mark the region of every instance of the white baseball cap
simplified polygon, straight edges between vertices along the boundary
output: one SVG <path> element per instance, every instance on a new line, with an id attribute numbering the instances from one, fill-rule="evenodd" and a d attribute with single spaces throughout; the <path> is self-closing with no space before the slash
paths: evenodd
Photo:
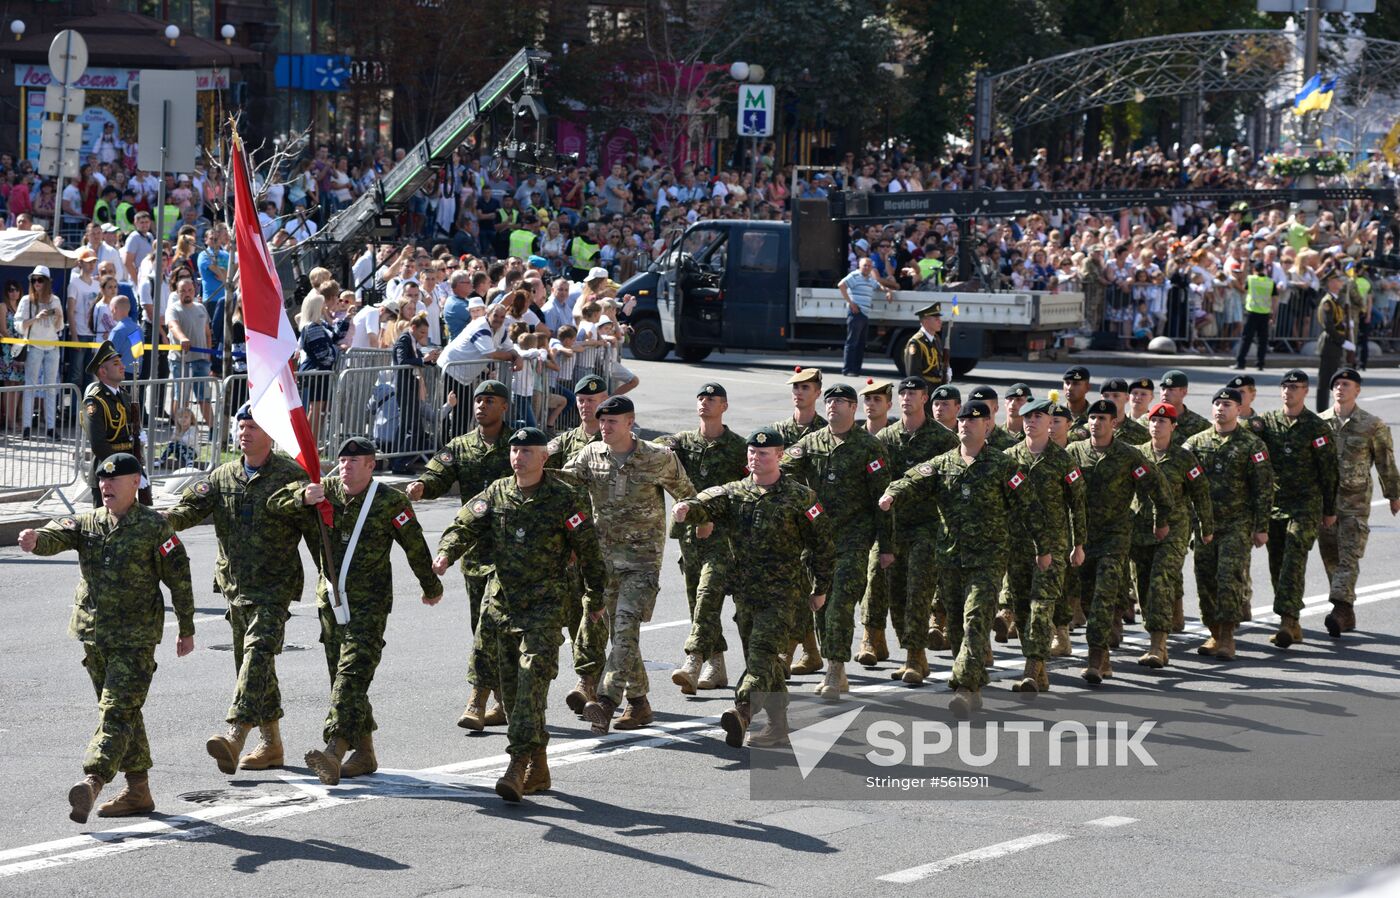
<path id="1" fill-rule="evenodd" d="M 607 270 L 601 267 L 592 267 L 589 271 L 584 281 L 589 281 L 601 278 L 605 279 L 609 277 Z"/>
<path id="2" fill-rule="evenodd" d="M 37 265 L 31 272 L 29 276 L 30 278 L 37 277 L 42 277 L 49 280 L 52 280 L 50 269 L 44 265 Z"/>

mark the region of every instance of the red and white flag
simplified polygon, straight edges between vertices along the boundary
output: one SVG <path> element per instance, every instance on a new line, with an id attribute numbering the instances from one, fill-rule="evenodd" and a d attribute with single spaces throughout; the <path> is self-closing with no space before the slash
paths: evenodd
<path id="1" fill-rule="evenodd" d="M 321 481 L 319 455 L 299 393 L 291 362 L 298 349 L 297 337 L 286 314 L 281 286 L 260 228 L 251 187 L 245 149 L 240 138 L 233 137 L 232 174 L 235 197 L 234 233 L 236 242 L 239 288 L 245 325 L 249 403 L 253 419 L 285 451 L 293 455 L 314 483 Z M 320 512 L 327 525 L 332 523 L 330 503 L 321 503 Z"/>

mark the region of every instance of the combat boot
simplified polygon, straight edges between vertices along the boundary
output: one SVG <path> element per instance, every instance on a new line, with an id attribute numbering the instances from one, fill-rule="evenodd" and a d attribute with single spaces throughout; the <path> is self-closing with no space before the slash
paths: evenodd
<path id="1" fill-rule="evenodd" d="M 874 629 L 870 627 L 865 627 L 860 645 L 853 658 L 858 663 L 867 667 L 875 666 L 878 662 L 874 642 Z"/>
<path id="2" fill-rule="evenodd" d="M 1122 623 L 1129 625 L 1132 625 L 1136 623 L 1135 605 L 1130 604 L 1122 611 Z"/>
<path id="3" fill-rule="evenodd" d="M 851 693 L 850 686 L 847 677 L 846 665 L 843 661 L 839 663 L 833 662 L 833 666 L 836 667 L 838 691 L 842 695 Z"/>
<path id="4" fill-rule="evenodd" d="M 1220 629 L 1220 625 L 1212 623 L 1207 625 L 1211 635 L 1200 645 L 1195 649 L 1199 655 L 1207 656 L 1214 655 L 1217 649 Z"/>
<path id="5" fill-rule="evenodd" d="M 1036 677 L 1037 669 L 1037 663 L 1034 659 L 1026 658 L 1025 665 L 1022 679 L 1011 686 L 1013 692 L 1034 694 L 1038 692 L 1038 685 Z"/>
<path id="6" fill-rule="evenodd" d="M 1252 621 L 1252 600 L 1246 600 L 1241 603 L 1240 611 L 1241 613 L 1241 621 L 1244 622 Z"/>
<path id="7" fill-rule="evenodd" d="M 1068 625 L 1062 625 L 1054 628 L 1050 650 L 1050 657 L 1071 657 L 1073 653 L 1072 645 Z"/>
<path id="8" fill-rule="evenodd" d="M 280 720 L 272 720 L 259 725 L 259 741 L 252 751 L 242 757 L 240 767 L 245 770 L 261 770 L 282 766 L 284 762 L 284 748 L 280 735 Z"/>
<path id="9" fill-rule="evenodd" d="M 309 750 L 304 757 L 305 763 L 317 776 L 321 783 L 332 786 L 339 784 L 341 772 L 341 760 L 349 747 L 347 741 L 339 737 L 332 737 L 324 750 Z"/>
<path id="10" fill-rule="evenodd" d="M 1114 614 L 1111 626 L 1109 641 L 1109 645 L 1110 649 L 1120 648 L 1122 639 L 1124 626 L 1122 616 L 1118 614 Z"/>
<path id="11" fill-rule="evenodd" d="M 673 683 L 679 686 L 683 695 L 695 695 L 697 682 L 699 678 L 702 664 L 702 655 L 698 652 L 687 653 L 686 659 L 682 666 L 673 671 L 671 678 Z"/>
<path id="12" fill-rule="evenodd" d="M 698 684 L 698 688 L 703 690 L 722 689 L 728 686 L 727 672 L 723 652 L 717 652 L 710 656 L 702 667 Z"/>
<path id="13" fill-rule="evenodd" d="M 765 726 L 750 737 L 750 745 L 764 748 L 787 744 L 790 731 L 787 720 L 785 703 L 776 698 L 765 705 L 767 720 Z"/>
<path id="14" fill-rule="evenodd" d="M 890 652 L 886 638 L 885 628 L 881 627 L 873 630 L 874 636 L 872 642 L 875 652 L 875 659 L 876 663 L 887 661 L 890 657 Z"/>
<path id="15" fill-rule="evenodd" d="M 737 701 L 733 708 L 724 712 L 720 719 L 721 726 L 725 732 L 725 743 L 731 747 L 742 747 L 745 733 L 750 723 L 752 714 L 750 703 Z"/>
<path id="16" fill-rule="evenodd" d="M 77 823 L 86 823 L 91 812 L 93 804 L 105 785 L 105 781 L 99 776 L 95 774 L 88 774 L 70 789 L 68 795 L 70 806 L 70 819 Z"/>
<path id="17" fill-rule="evenodd" d="M 98 817 L 124 817 L 148 814 L 156 810 L 149 788 L 147 772 L 125 774 L 126 784 L 116 797 L 98 807 L 97 812 Z"/>
<path id="18" fill-rule="evenodd" d="M 1138 658 L 1138 664 L 1151 669 L 1159 669 L 1167 665 L 1167 633 L 1163 631 L 1154 631 L 1150 633 L 1151 643 L 1148 651 Z"/>
<path id="19" fill-rule="evenodd" d="M 792 668 L 798 641 L 794 639 L 789 642 L 786 652 L 780 653 L 779 659 L 783 667 L 785 680 L 789 678 L 794 674 Z"/>
<path id="20" fill-rule="evenodd" d="M 529 795 L 551 789 L 552 783 L 547 761 L 547 750 L 543 746 L 534 750 L 530 755 L 523 782 L 523 793 Z"/>
<path id="21" fill-rule="evenodd" d="M 596 700 L 590 701 L 584 707 L 583 716 L 591 725 L 591 732 L 600 735 L 604 735 L 608 732 L 617 704 L 607 696 L 598 696 Z"/>
<path id="22" fill-rule="evenodd" d="M 1235 623 L 1223 623 L 1218 626 L 1217 645 L 1214 655 L 1217 659 L 1229 661 L 1235 659 L 1236 653 L 1234 635 Z"/>
<path id="23" fill-rule="evenodd" d="M 566 703 L 572 712 L 581 716 L 588 702 L 596 700 L 597 678 L 590 675 L 580 675 L 574 688 L 566 697 Z"/>
<path id="24" fill-rule="evenodd" d="M 1105 648 L 1102 653 L 1099 671 L 1102 678 L 1107 679 L 1113 675 L 1113 671 L 1111 661 L 1111 648 Z"/>
<path id="25" fill-rule="evenodd" d="M 1338 609 L 1341 613 L 1342 619 L 1341 624 L 1343 632 L 1351 632 L 1355 630 L 1356 626 L 1356 620 L 1354 608 L 1354 604 L 1344 603 Z"/>
<path id="26" fill-rule="evenodd" d="M 909 649 L 908 657 L 903 669 L 902 682 L 909 685 L 918 686 L 923 684 L 929 673 L 929 667 L 924 648 Z"/>
<path id="27" fill-rule="evenodd" d="M 489 690 L 474 686 L 468 704 L 457 721 L 457 727 L 478 731 L 485 728 L 486 705 L 489 695 Z"/>
<path id="28" fill-rule="evenodd" d="M 795 659 L 791 667 L 791 673 L 795 675 L 804 675 L 820 671 L 823 666 L 823 659 L 814 633 L 809 633 L 803 639 L 801 645 L 803 652 L 801 656 Z"/>
<path id="29" fill-rule="evenodd" d="M 1301 641 L 1301 631 L 1297 617 L 1282 615 L 1280 619 L 1278 631 L 1269 637 L 1269 642 L 1281 649 L 1287 649 L 1296 641 Z M 1295 640 L 1295 631 L 1299 637 Z"/>
<path id="30" fill-rule="evenodd" d="M 342 767 L 341 772 L 342 779 L 372 774 L 377 770 L 377 758 L 375 754 L 371 733 L 365 733 L 359 740 Z"/>
<path id="31" fill-rule="evenodd" d="M 833 701 L 839 699 L 840 689 L 839 666 L 834 663 L 828 665 L 821 682 L 815 689 L 815 694 L 824 699 Z"/>
<path id="32" fill-rule="evenodd" d="M 936 606 L 931 615 L 929 628 L 927 634 L 927 648 L 931 651 L 944 651 L 948 649 L 949 645 L 946 634 L 946 613 L 941 606 Z"/>
<path id="33" fill-rule="evenodd" d="M 1014 612 L 1008 608 L 1004 608 L 996 614 L 992 622 L 993 636 L 998 643 L 1006 643 L 1011 637 L 1011 633 L 1015 628 L 1015 619 Z"/>
<path id="34" fill-rule="evenodd" d="M 1074 630 L 1084 626 L 1087 622 L 1087 618 L 1083 612 L 1082 601 L 1079 597 L 1072 600 L 1072 619 L 1069 625 L 1070 630 Z"/>
<path id="35" fill-rule="evenodd" d="M 995 663 L 995 656 L 992 648 L 990 642 L 985 645 L 983 656 L 983 661 L 984 667 L 989 668 L 993 667 Z"/>
<path id="36" fill-rule="evenodd" d="M 1102 681 L 1101 667 L 1103 662 L 1101 657 L 1109 651 L 1105 648 L 1089 647 L 1087 666 L 1081 672 L 1082 678 L 1091 685 L 1099 685 Z"/>
<path id="37" fill-rule="evenodd" d="M 629 730 L 638 729 L 650 725 L 654 719 L 654 714 L 647 698 L 644 694 L 643 696 L 628 697 L 628 706 L 615 724 L 616 730 Z"/>
<path id="38" fill-rule="evenodd" d="M 484 726 L 494 726 L 505 725 L 507 722 L 507 716 L 503 706 L 499 690 L 492 690 L 491 695 L 492 699 L 492 703 L 490 708 L 482 719 Z"/>
<path id="39" fill-rule="evenodd" d="M 248 732 L 252 729 L 253 725 L 244 723 L 231 723 L 224 734 L 212 736 L 206 741 L 206 749 L 209 755 L 214 758 L 219 770 L 227 775 L 237 772 L 240 754 L 244 746 Z"/>
<path id="40" fill-rule="evenodd" d="M 959 687 L 949 705 L 950 711 L 959 719 L 963 720 L 968 719 L 973 712 L 981 710 L 982 706 L 982 699 L 979 690 L 970 690 L 964 687 Z"/>
<path id="41" fill-rule="evenodd" d="M 1049 691 L 1050 685 L 1046 663 L 1043 661 L 1037 661 L 1036 674 L 1036 680 L 1038 692 L 1045 693 Z"/>
<path id="42" fill-rule="evenodd" d="M 508 802 L 519 803 L 525 793 L 525 777 L 530 758 L 530 753 L 511 754 L 509 764 L 501 778 L 496 782 L 495 790 L 499 796 Z"/>
<path id="43" fill-rule="evenodd" d="M 1172 625 L 1171 631 L 1174 633 L 1181 633 L 1185 632 L 1184 600 L 1182 596 L 1177 596 L 1174 600 L 1173 608 Z"/>

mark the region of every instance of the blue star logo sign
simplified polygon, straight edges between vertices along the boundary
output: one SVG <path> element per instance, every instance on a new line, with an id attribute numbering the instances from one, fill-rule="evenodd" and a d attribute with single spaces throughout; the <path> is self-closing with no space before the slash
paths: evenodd
<path id="1" fill-rule="evenodd" d="M 316 89 L 330 91 L 341 90 L 349 79 L 350 73 L 345 56 L 322 56 L 317 59 L 313 67 L 313 79 Z"/>

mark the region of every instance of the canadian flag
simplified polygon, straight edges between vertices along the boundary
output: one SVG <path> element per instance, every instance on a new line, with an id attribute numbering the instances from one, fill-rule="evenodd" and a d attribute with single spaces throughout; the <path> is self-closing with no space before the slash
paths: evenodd
<path id="1" fill-rule="evenodd" d="M 291 364 L 299 343 L 284 309 L 282 289 L 260 228 L 251 188 L 246 153 L 241 139 L 234 135 L 232 153 L 232 175 L 235 197 L 234 233 L 237 253 L 238 281 L 245 325 L 249 403 L 254 421 L 283 449 L 293 455 L 314 484 L 320 481 L 319 456 L 298 390 Z M 327 527 L 333 522 L 330 503 L 324 502 L 318 507 Z"/>
<path id="2" fill-rule="evenodd" d="M 1025 478 L 1019 470 L 1008 482 L 1009 487 L 1014 490 L 1024 483 Z"/>
<path id="3" fill-rule="evenodd" d="M 1261 450 L 1258 452 L 1254 453 L 1251 457 L 1254 463 L 1261 463 L 1268 458 L 1266 450 Z"/>
<path id="4" fill-rule="evenodd" d="M 810 520 L 814 520 L 823 513 L 823 509 L 820 503 L 815 504 L 806 511 L 806 515 Z"/>
<path id="5" fill-rule="evenodd" d="M 401 512 L 393 519 L 393 523 L 396 529 L 401 529 L 415 517 L 411 509 L 406 509 Z"/>
<path id="6" fill-rule="evenodd" d="M 1080 469 L 1076 467 L 1066 475 L 1065 479 L 1068 484 L 1072 484 L 1078 481 L 1082 477 Z"/>
<path id="7" fill-rule="evenodd" d="M 173 535 L 161 545 L 159 550 L 162 556 L 167 556 L 173 551 L 181 545 L 177 536 Z"/>
<path id="8" fill-rule="evenodd" d="M 566 527 L 571 531 L 576 529 L 581 526 L 587 519 L 587 515 L 581 512 L 578 512 L 569 517 L 566 521 Z"/>
<path id="9" fill-rule="evenodd" d="M 1315 439 L 1312 444 L 1314 447 L 1321 448 L 1327 445 L 1329 439 L 1325 436 L 1320 436 Z"/>
<path id="10" fill-rule="evenodd" d="M 883 464 L 881 459 L 876 459 L 867 464 L 867 470 L 871 473 L 877 472 L 883 468 Z"/>
<path id="11" fill-rule="evenodd" d="M 1148 471 L 1145 466 L 1137 466 L 1132 472 L 1133 479 L 1140 479 L 1147 475 Z"/>
<path id="12" fill-rule="evenodd" d="M 1187 473 L 1188 478 L 1193 481 L 1201 476 L 1203 472 L 1199 466 L 1193 466 Z"/>

